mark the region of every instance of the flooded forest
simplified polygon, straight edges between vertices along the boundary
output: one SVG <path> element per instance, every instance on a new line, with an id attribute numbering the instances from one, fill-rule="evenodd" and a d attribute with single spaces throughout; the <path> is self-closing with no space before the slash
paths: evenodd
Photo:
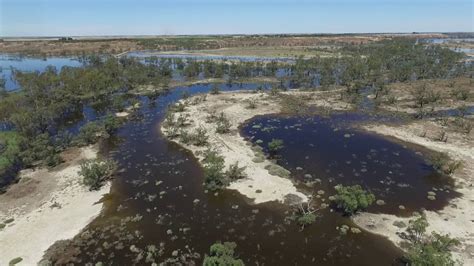
<path id="1" fill-rule="evenodd" d="M 0 265 L 381 265 L 472 265 L 474 261 L 474 179 L 474 134 L 473 35 L 459 36 L 454 34 L 356 35 L 276 35 L 233 38 L 229 36 L 86 40 L 68 39 L 0 42 Z"/>

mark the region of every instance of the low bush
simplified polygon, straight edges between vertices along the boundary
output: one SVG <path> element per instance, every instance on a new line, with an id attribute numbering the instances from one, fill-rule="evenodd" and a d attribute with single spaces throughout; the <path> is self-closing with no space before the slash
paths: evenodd
<path id="1" fill-rule="evenodd" d="M 59 151 L 55 147 L 49 134 L 45 133 L 38 135 L 31 141 L 25 144 L 22 150 L 19 155 L 22 161 L 26 165 L 31 165 L 38 161 L 43 161 L 43 163 L 51 167 L 56 165 L 61 162 L 61 160 L 58 154 Z"/>
<path id="2" fill-rule="evenodd" d="M 229 120 L 225 117 L 224 113 L 221 113 L 219 117 L 217 119 L 217 123 L 216 132 L 220 134 L 222 134 L 229 133 L 230 131 L 231 124 Z"/>
<path id="3" fill-rule="evenodd" d="M 246 167 L 239 167 L 239 166 L 238 162 L 233 163 L 235 164 L 230 165 L 228 169 L 225 174 L 228 179 L 233 180 L 241 179 L 246 177 L 245 171 Z"/>
<path id="4" fill-rule="evenodd" d="M 176 126 L 181 128 L 186 126 L 188 122 L 187 119 L 187 117 L 183 115 L 179 115 L 177 119 L 176 120 Z"/>
<path id="5" fill-rule="evenodd" d="M 170 127 L 174 126 L 176 122 L 175 121 L 175 114 L 170 110 L 169 109 L 166 113 L 165 118 L 163 122 L 163 125 L 166 127 Z"/>
<path id="6" fill-rule="evenodd" d="M 100 140 L 102 138 L 108 138 L 109 136 L 109 132 L 105 129 L 105 124 L 99 121 L 91 121 L 86 124 L 82 127 L 80 128 L 79 133 L 74 140 L 73 143 L 77 145 L 82 146 L 93 144 Z M 114 126 L 112 125 L 108 125 L 112 127 Z"/>
<path id="7" fill-rule="evenodd" d="M 433 232 L 429 235 L 426 234 L 426 230 L 429 225 L 424 215 L 410 221 L 405 233 L 400 235 L 407 240 L 408 249 L 405 255 L 405 259 L 410 265 L 423 266 L 440 265 L 438 266 L 453 265 L 457 265 L 457 262 L 453 260 L 451 253 L 451 249 L 455 246 L 459 245 L 460 243 L 457 239 L 453 239 L 447 235 L 443 235 Z"/>
<path id="8" fill-rule="evenodd" d="M 202 146 L 206 145 L 209 137 L 207 134 L 207 131 L 203 128 L 197 128 L 191 136 L 191 142 L 196 146 Z"/>
<path id="9" fill-rule="evenodd" d="M 446 154 L 444 153 L 437 153 L 433 155 L 432 155 L 430 159 L 431 164 L 433 168 L 445 174 L 450 175 L 454 174 L 454 172 L 462 166 L 462 165 L 461 161 L 453 160 Z"/>
<path id="10" fill-rule="evenodd" d="M 470 93 L 469 89 L 464 87 L 462 88 L 458 88 L 451 91 L 451 94 L 455 99 L 465 101 L 469 99 Z"/>
<path id="11" fill-rule="evenodd" d="M 317 216 L 313 213 L 305 213 L 300 215 L 299 215 L 296 220 L 299 225 L 303 228 L 312 224 L 316 221 Z"/>
<path id="12" fill-rule="evenodd" d="M 219 190 L 227 186 L 229 182 L 228 178 L 225 176 L 224 171 L 225 166 L 224 163 L 224 158 L 218 154 L 215 150 L 208 149 L 204 153 L 203 165 L 204 169 L 204 173 L 205 177 L 204 182 L 206 189 L 213 191 Z"/>
<path id="13" fill-rule="evenodd" d="M 192 138 L 190 134 L 186 131 L 185 130 L 181 130 L 179 134 L 179 139 L 182 143 L 186 144 L 190 144 L 192 140 Z"/>
<path id="14" fill-rule="evenodd" d="M 342 210 L 346 215 L 351 215 L 357 212 L 357 211 L 365 209 L 372 204 L 375 200 L 375 196 L 371 193 L 364 190 L 360 185 L 348 186 L 337 185 L 335 188 L 337 194 L 330 199 L 336 204 L 337 208 Z"/>
<path id="15" fill-rule="evenodd" d="M 116 165 L 113 161 L 107 160 L 103 161 L 99 160 L 87 160 L 81 164 L 80 168 L 79 175 L 83 177 L 83 184 L 87 186 L 91 190 L 98 190 L 103 184 L 112 174 L 116 167 Z"/>
<path id="16" fill-rule="evenodd" d="M 13 131 L 6 131 L 4 132 L 0 132 L 0 174 L 6 171 L 14 166 L 19 160 L 19 156 L 21 147 L 24 139 L 15 132 Z"/>
<path id="17" fill-rule="evenodd" d="M 225 242 L 223 243 L 217 243 L 213 244 L 210 248 L 210 254 L 205 256 L 203 263 L 204 266 L 243 266 L 244 262 L 240 259 L 237 259 L 235 255 L 235 251 L 234 251 L 237 246 L 234 242 Z"/>

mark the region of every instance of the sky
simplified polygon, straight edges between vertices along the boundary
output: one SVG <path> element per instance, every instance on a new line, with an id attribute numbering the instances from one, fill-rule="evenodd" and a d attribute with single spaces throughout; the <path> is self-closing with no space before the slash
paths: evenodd
<path id="1" fill-rule="evenodd" d="M 25 36 L 89 36 L 112 35 L 170 35 L 203 34 L 325 33 L 367 33 L 390 32 L 473 32 L 473 0 L 0 0 L 0 37 Z"/>

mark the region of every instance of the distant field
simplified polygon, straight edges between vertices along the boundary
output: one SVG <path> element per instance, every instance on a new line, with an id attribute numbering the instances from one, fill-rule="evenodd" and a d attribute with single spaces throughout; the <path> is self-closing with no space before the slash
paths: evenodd
<path id="1" fill-rule="evenodd" d="M 292 57 L 302 55 L 306 57 L 321 56 L 334 56 L 333 52 L 326 47 L 335 47 L 343 45 L 359 45 L 396 37 L 415 38 L 447 38 L 445 34 L 344 34 L 336 35 L 326 34 L 324 35 L 248 35 L 198 36 L 184 36 L 112 37 L 96 37 L 92 38 L 74 37 L 70 40 L 61 40 L 52 38 L 8 38 L 0 39 L 0 53 L 20 53 L 26 55 L 38 55 L 42 56 L 53 55 L 76 55 L 98 53 L 118 54 L 129 51 L 145 50 L 162 51 L 188 51 L 220 55 L 238 55 L 276 57 Z"/>
<path id="2" fill-rule="evenodd" d="M 277 47 L 270 47 L 238 47 L 215 49 L 188 51 L 187 53 L 191 54 L 206 55 L 229 56 L 243 56 L 266 57 L 280 57 L 291 58 L 298 57 L 302 56 L 306 58 L 317 57 L 327 57 L 336 56 L 340 55 L 339 51 L 331 47 L 308 47 L 304 46 L 300 47 L 285 47 L 281 46 Z"/>

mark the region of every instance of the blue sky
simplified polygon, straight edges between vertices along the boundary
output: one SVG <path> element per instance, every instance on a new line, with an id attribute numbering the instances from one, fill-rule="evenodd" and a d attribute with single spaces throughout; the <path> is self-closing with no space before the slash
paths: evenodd
<path id="1" fill-rule="evenodd" d="M 355 32 L 434 32 L 473 31 L 473 0 L 257 0 L 44 0 L 0 0 L 0 36 L 37 36 L 120 35 L 204 34 L 261 33 L 332 33 Z"/>

